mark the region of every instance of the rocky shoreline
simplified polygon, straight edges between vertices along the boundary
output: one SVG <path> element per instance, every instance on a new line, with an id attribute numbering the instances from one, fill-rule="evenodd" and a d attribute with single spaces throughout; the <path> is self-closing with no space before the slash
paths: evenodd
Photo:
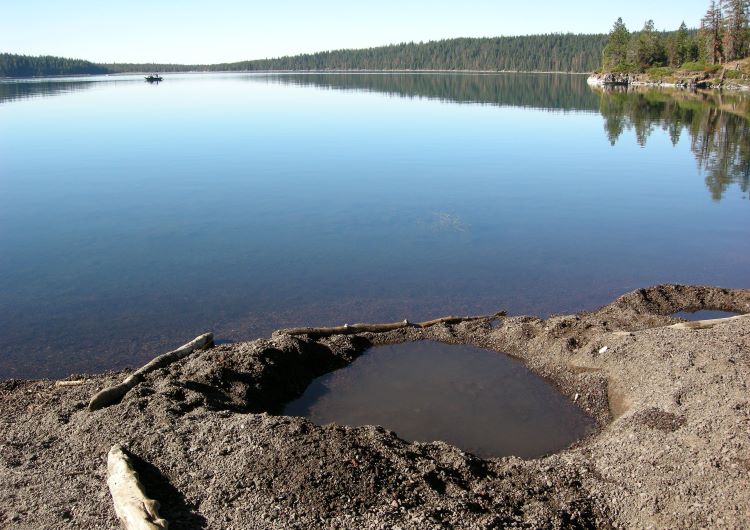
<path id="1" fill-rule="evenodd" d="M 118 525 L 107 484 L 107 454 L 117 443 L 126 448 L 148 496 L 161 502 L 160 514 L 174 529 L 405 528 L 603 527 L 747 528 L 750 524 L 750 397 L 750 315 L 701 325 L 680 325 L 672 313 L 708 309 L 750 313 L 750 290 L 695 286 L 664 285 L 631 292 L 595 311 L 543 319 L 528 316 L 439 321 L 426 327 L 407 324 L 382 331 L 349 330 L 328 334 L 275 332 L 271 338 L 201 349 L 147 373 L 115 404 L 92 412 L 88 400 L 101 389 L 119 383 L 129 372 L 70 377 L 67 382 L 15 380 L 0 382 L 0 484 L 0 526 L 7 528 L 112 528 Z M 445 443 L 409 443 L 380 427 L 317 426 L 303 419 L 275 415 L 316 377 L 350 362 L 370 346 L 425 339 L 475 345 L 516 356 L 597 419 L 599 431 L 567 450 L 538 459 L 503 458 L 483 460 Z"/>
<path id="2" fill-rule="evenodd" d="M 590 75 L 587 79 L 588 85 L 596 87 L 639 86 L 688 89 L 692 90 L 705 89 L 736 91 L 750 91 L 750 79 L 742 82 L 729 80 L 706 73 L 688 75 L 670 76 L 663 78 L 655 78 L 647 74 L 598 73 Z"/>

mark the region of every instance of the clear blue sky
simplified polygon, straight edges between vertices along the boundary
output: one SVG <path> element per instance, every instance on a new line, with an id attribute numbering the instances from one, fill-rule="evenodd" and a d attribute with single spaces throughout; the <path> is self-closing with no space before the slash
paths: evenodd
<path id="1" fill-rule="evenodd" d="M 691 27 L 696 27 L 708 4 L 708 0 L 631 0 L 614 3 L 597 0 L 512 0 L 277 0 L 264 2 L 251 0 L 133 0 L 114 2 L 107 0 L 1 0 L 0 5 L 0 52 L 61 55 L 103 62 L 121 61 L 203 63 L 243 60 L 342 48 L 366 47 L 398 42 L 428 40 L 461 36 L 475 37 L 558 32 L 590 33 L 608 31 L 616 18 L 621 15 L 630 29 L 639 29 L 646 19 L 653 18 L 658 29 L 675 29 L 683 19 Z"/>

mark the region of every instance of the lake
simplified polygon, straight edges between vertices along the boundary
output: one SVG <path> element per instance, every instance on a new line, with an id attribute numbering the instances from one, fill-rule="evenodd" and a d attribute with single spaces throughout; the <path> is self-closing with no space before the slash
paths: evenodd
<path id="1" fill-rule="evenodd" d="M 748 96 L 664 91 L 599 92 L 587 87 L 585 76 L 513 74 L 166 74 L 164 83 L 146 84 L 141 75 L 0 82 L 0 338 L 0 378 L 53 377 L 134 366 L 205 331 L 213 330 L 220 341 L 263 337 L 278 327 L 426 319 L 449 314 L 548 314 L 592 309 L 633 288 L 664 282 L 750 287 L 750 129 Z"/>

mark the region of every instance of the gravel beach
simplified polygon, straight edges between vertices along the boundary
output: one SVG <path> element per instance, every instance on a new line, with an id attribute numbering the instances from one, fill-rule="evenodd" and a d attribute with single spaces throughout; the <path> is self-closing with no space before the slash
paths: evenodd
<path id="1" fill-rule="evenodd" d="M 598 310 L 544 319 L 522 316 L 437 324 L 424 328 L 409 326 L 380 333 L 293 335 L 280 330 L 267 339 L 217 346 L 194 353 L 148 375 L 117 404 L 90 412 L 88 402 L 98 390 L 123 380 L 130 372 L 70 376 L 72 383 L 19 380 L 0 381 L 0 526 L 4 528 L 115 528 L 118 524 L 107 483 L 107 453 L 115 443 L 128 449 L 147 495 L 161 503 L 160 514 L 175 529 L 298 529 L 567 528 L 749 528 L 750 519 L 750 314 L 702 326 L 672 326 L 685 321 L 670 316 L 680 311 L 715 310 L 750 313 L 750 290 L 697 286 L 665 285 L 632 291 Z M 314 378 L 348 364 L 369 347 L 424 339 L 483 347 L 517 357 L 596 419 L 598 431 L 562 452 L 537 459 L 501 458 L 484 460 L 444 443 L 411 443 L 380 427 L 317 426 L 304 419 L 277 415 L 285 403 L 299 396 Z"/>

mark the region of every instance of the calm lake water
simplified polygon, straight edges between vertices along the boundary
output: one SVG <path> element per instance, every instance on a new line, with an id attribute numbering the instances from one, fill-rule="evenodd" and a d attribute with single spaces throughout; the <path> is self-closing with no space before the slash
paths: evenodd
<path id="1" fill-rule="evenodd" d="M 58 376 L 136 365 L 209 329 L 222 341 L 260 337 L 279 327 L 366 321 L 418 320 L 450 314 L 482 314 L 501 310 L 542 315 L 593 308 L 632 288 L 663 282 L 686 282 L 750 288 L 749 102 L 739 96 L 657 92 L 603 94 L 587 88 L 584 76 L 524 75 L 342 75 L 247 75 L 167 75 L 161 84 L 149 85 L 138 76 L 0 83 L 0 377 Z"/>
<path id="2" fill-rule="evenodd" d="M 468 346 L 457 346 L 425 341 L 373 348 L 355 360 L 351 365 L 316 379 L 300 398 L 287 405 L 283 414 L 306 417 L 319 425 L 334 423 L 352 426 L 381 425 L 407 440 L 427 442 L 442 440 L 483 457 L 519 456 L 525 458 L 536 458 L 565 448 L 595 430 L 595 421 L 550 385 L 519 362 L 503 354 Z"/>

